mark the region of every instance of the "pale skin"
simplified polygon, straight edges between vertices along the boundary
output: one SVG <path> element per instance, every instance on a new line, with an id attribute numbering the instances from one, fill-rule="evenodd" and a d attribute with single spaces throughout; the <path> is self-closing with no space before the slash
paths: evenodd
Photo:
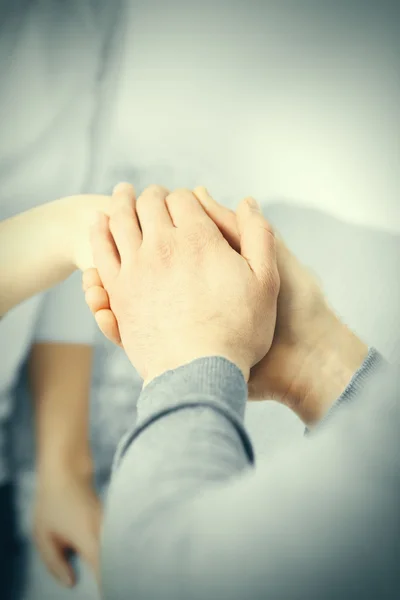
<path id="1" fill-rule="evenodd" d="M 0 222 L 0 235 L 2 258 L 0 265 L 0 317 L 22 301 L 63 281 L 77 269 L 84 270 L 93 265 L 88 235 L 88 228 L 94 211 L 102 210 L 106 215 L 110 212 L 111 196 L 93 195 L 78 195 L 59 199 L 39 206 Z"/>
<path id="2" fill-rule="evenodd" d="M 100 215 L 95 229 L 101 233 L 92 237 L 93 261 L 99 265 L 99 274 L 110 297 L 110 305 L 118 321 L 122 344 L 128 356 L 146 383 L 161 373 L 197 358 L 216 354 L 234 362 L 248 381 L 250 369 L 270 350 L 275 325 L 276 303 L 279 287 L 279 276 L 276 262 L 275 237 L 255 201 L 249 198 L 239 206 L 237 216 L 241 242 L 241 255 L 233 250 L 193 194 L 185 189 L 171 194 L 158 186 L 150 186 L 139 198 L 134 209 L 131 195 L 116 194 L 109 223 L 104 215 Z M 226 270 L 212 296 L 208 292 L 208 281 L 213 278 L 216 265 L 228 260 L 230 268 Z M 242 302 L 240 312 L 243 322 L 239 327 L 234 325 L 238 317 L 233 317 L 238 299 Z M 223 299 L 232 309 L 221 314 L 220 307 Z M 207 249 L 204 260 L 199 259 L 203 248 Z M 253 305 L 261 302 L 259 311 L 253 311 Z M 268 297 L 262 294 L 266 286 L 269 290 Z M 197 299 L 194 307 L 191 299 L 194 294 Z M 191 315 L 190 306 L 196 314 Z M 269 318 L 260 317 L 261 312 Z M 176 344 L 176 335 L 181 343 Z"/>
<path id="3" fill-rule="evenodd" d="M 63 585 L 72 586 L 75 582 L 75 577 L 65 552 L 72 550 L 81 556 L 96 572 L 98 541 L 101 517 L 101 507 L 92 485 L 92 459 L 88 442 L 88 406 L 92 351 L 91 347 L 68 344 L 38 344 L 33 347 L 30 357 L 30 382 L 36 414 L 38 458 L 38 484 L 34 517 L 34 533 L 37 546 L 48 569 Z M 0 317 L 24 300 L 62 281 L 78 268 L 83 269 L 93 266 L 89 238 L 89 226 L 94 210 L 110 211 L 111 196 L 83 195 L 64 198 L 42 205 L 0 223 L 0 235 L 3 260 L 0 265 Z M 64 376 L 67 372 L 74 373 L 74 378 Z"/>
<path id="4" fill-rule="evenodd" d="M 354 373 L 366 357 L 368 348 L 357 336 L 340 321 L 327 303 L 317 281 L 289 250 L 279 236 L 275 235 L 276 254 L 280 282 L 275 333 L 270 350 L 251 370 L 248 384 L 250 400 L 274 399 L 287 405 L 310 427 L 314 426 L 326 413 L 334 401 L 346 387 Z M 123 346 L 117 320 L 111 308 L 107 287 L 96 269 L 89 269 L 83 275 L 83 286 L 87 301 L 103 334 L 117 344 Z M 192 192 L 206 214 L 210 216 L 232 248 L 238 251 L 240 247 L 237 214 L 217 203 L 204 188 L 197 188 Z M 134 188 L 126 184 L 121 184 L 115 188 L 113 206 L 117 206 L 116 200 L 127 203 L 127 196 L 135 209 L 136 204 Z M 107 218 L 100 219 L 97 227 L 111 246 L 112 236 L 107 229 Z M 185 196 L 191 192 L 184 190 Z"/>
<path id="5" fill-rule="evenodd" d="M 106 598 L 156 598 L 251 597 L 308 598 L 345 595 L 350 598 L 354 593 L 395 589 L 390 579 L 397 547 L 393 526 L 396 519 L 395 485 L 396 465 L 392 461 L 396 453 L 396 374 L 386 388 L 392 371 L 374 362 L 374 353 L 345 399 L 353 404 L 331 420 L 331 428 L 311 441 L 253 468 L 251 442 L 245 443 L 245 427 L 239 431 L 230 408 L 238 415 L 242 426 L 246 390 L 244 384 L 251 370 L 272 348 L 279 285 L 274 236 L 260 212 L 247 201 L 241 203 L 236 214 L 241 254 L 232 249 L 189 190 L 168 191 L 152 187 L 135 201 L 127 195 L 115 201 L 115 213 L 108 219 L 100 216 L 92 232 L 94 260 L 119 328 L 121 342 L 133 365 L 149 385 L 139 399 L 140 426 L 129 430 L 116 463 L 117 470 L 110 486 L 104 525 L 102 587 Z M 337 378 L 329 362 L 326 370 L 316 375 L 327 384 Z M 376 396 L 387 389 L 386 413 L 376 409 Z M 334 325 L 321 334 L 329 348 Z M 376 546 L 384 551 L 377 562 Z M 340 354 L 345 349 L 332 347 L 331 351 Z M 192 362 L 208 353 L 209 359 Z M 232 364 L 216 357 L 225 356 Z M 366 570 L 372 574 L 364 581 Z"/>
<path id="6" fill-rule="evenodd" d="M 367 347 L 339 321 L 326 303 L 317 283 L 277 237 L 257 209 L 245 200 L 236 214 L 215 202 L 203 187 L 192 192 L 188 190 L 178 191 L 171 201 L 182 207 L 187 200 L 198 202 L 205 214 L 210 216 L 232 248 L 239 249 L 238 218 L 242 228 L 249 214 L 266 231 L 268 243 L 258 246 L 259 260 L 261 246 L 270 257 L 276 252 L 276 264 L 274 257 L 262 276 L 261 262 L 255 271 L 250 267 L 251 255 L 245 249 L 243 259 L 260 287 L 263 280 L 273 281 L 271 303 L 259 312 L 261 319 L 253 333 L 259 341 L 256 351 L 232 355 L 232 340 L 215 343 L 211 338 L 205 339 L 201 328 L 202 347 L 192 345 L 194 332 L 189 332 L 186 347 L 193 350 L 180 356 L 172 356 L 172 362 L 165 364 L 162 356 L 148 373 L 143 366 L 142 375 L 148 380 L 163 371 L 198 355 L 213 353 L 222 354 L 237 364 L 249 382 L 250 399 L 274 398 L 288 404 L 309 426 L 315 424 L 326 412 L 335 398 L 340 394 L 367 353 Z M 112 212 L 113 204 L 118 210 L 111 220 L 116 231 L 124 232 L 126 211 L 137 210 L 133 187 L 121 183 L 115 190 L 113 198 L 105 196 L 75 196 L 44 205 L 0 223 L 0 235 L 7 259 L 0 265 L 0 315 L 30 296 L 54 285 L 67 277 L 78 267 L 85 271 L 83 278 L 87 301 L 105 335 L 117 343 L 124 346 L 114 313 L 110 310 L 110 300 L 99 274 L 95 269 L 88 235 L 89 221 L 94 210 L 104 214 L 93 230 L 109 244 L 107 253 L 103 253 L 103 265 L 109 263 L 110 272 L 118 266 L 118 256 L 107 218 Z M 76 518 L 86 513 L 97 514 L 98 506 L 88 485 L 89 462 L 85 458 L 82 444 L 81 465 L 77 471 L 65 471 L 58 486 L 50 489 L 48 485 L 40 487 L 42 507 L 47 505 L 42 491 L 46 489 L 52 505 L 56 498 L 65 500 L 64 492 L 68 487 L 77 503 L 65 525 L 71 531 Z M 36 511 L 42 547 L 46 546 L 47 564 L 54 574 L 67 585 L 71 585 L 71 573 L 59 550 L 71 544 L 68 534 L 54 526 L 59 516 L 45 508 Z M 166 189 L 154 187 L 141 197 L 142 215 L 146 214 L 146 202 L 158 197 L 158 207 L 170 195 Z M 218 250 L 209 265 L 220 255 L 220 251 L 229 252 L 214 228 L 211 244 L 218 242 Z M 77 408 L 75 422 L 86 423 L 87 409 L 84 402 Z M 192 251 L 197 246 L 196 233 L 192 231 L 188 236 L 183 236 L 180 242 L 190 240 Z M 59 537 L 52 548 L 42 540 L 52 531 Z M 81 553 L 92 564 L 96 563 L 95 552 L 85 550 Z M 87 539 L 97 537 L 97 526 L 93 525 Z M 162 254 L 166 260 L 171 254 L 164 242 Z M 277 311 L 274 317 L 274 295 L 278 290 Z M 135 237 L 140 241 L 141 230 L 136 224 Z M 50 473 L 54 468 L 47 465 L 45 470 L 42 461 L 42 472 Z M 244 263 L 236 260 L 239 270 L 243 273 Z M 85 541 L 81 546 L 94 547 Z M 152 218 L 146 220 L 151 229 Z M 253 240 L 254 231 L 246 239 Z M 261 330 L 265 337 L 257 338 Z M 66 473 L 70 473 L 77 488 Z M 169 319 L 159 316 L 164 323 Z M 42 448 L 46 436 L 42 435 Z M 276 330 L 272 335 L 276 318 Z"/>

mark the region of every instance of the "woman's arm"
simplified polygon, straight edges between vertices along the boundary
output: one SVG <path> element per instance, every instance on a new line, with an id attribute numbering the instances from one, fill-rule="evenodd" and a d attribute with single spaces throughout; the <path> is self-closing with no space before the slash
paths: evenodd
<path id="1" fill-rule="evenodd" d="M 67 554 L 72 551 L 85 561 L 96 573 L 101 512 L 101 506 L 93 487 L 93 463 L 90 449 L 88 423 L 92 348 L 87 345 L 75 344 L 39 343 L 32 348 L 29 369 L 30 384 L 36 415 L 37 449 L 37 487 L 34 534 L 36 543 L 43 559 L 50 572 L 67 586 L 74 585 L 76 578 Z"/>
<path id="2" fill-rule="evenodd" d="M 91 213 L 99 210 L 108 214 L 110 206 L 110 197 L 99 195 L 78 195 L 60 199 L 37 207 L 0 222 L 0 246 L 1 250 L 0 275 L 0 317 L 13 307 L 29 297 L 47 289 L 64 280 L 77 268 L 83 269 L 92 266 L 87 230 L 90 220 Z"/>
<path id="3" fill-rule="evenodd" d="M 37 470 L 39 477 L 60 466 L 86 477 L 92 477 L 93 467 L 88 434 L 88 401 L 90 393 L 91 370 L 93 349 L 90 345 L 46 342 L 33 344 L 29 360 L 29 385 L 32 395 L 36 414 L 37 450 Z"/>
<path id="4" fill-rule="evenodd" d="M 71 550 L 96 570 L 101 508 L 94 489 L 92 456 L 89 439 L 89 405 L 94 335 L 96 326 L 85 304 L 81 288 L 80 275 L 76 273 L 48 293 L 35 332 L 35 341 L 30 356 L 29 373 L 31 394 L 35 412 L 37 445 L 37 487 L 34 520 L 35 541 L 47 567 L 64 585 L 71 585 L 77 580 L 66 556 L 66 551 Z"/>

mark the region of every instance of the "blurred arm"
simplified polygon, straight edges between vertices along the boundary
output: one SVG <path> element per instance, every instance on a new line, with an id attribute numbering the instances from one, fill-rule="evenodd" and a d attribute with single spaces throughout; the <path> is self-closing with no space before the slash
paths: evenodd
<path id="1" fill-rule="evenodd" d="M 88 434 L 89 405 L 94 332 L 96 327 L 84 300 L 80 285 L 80 277 L 77 273 L 48 293 L 36 331 L 35 341 L 30 356 L 29 372 L 30 384 L 36 415 L 38 457 L 39 473 L 60 465 L 90 474 L 92 470 L 92 462 Z"/>

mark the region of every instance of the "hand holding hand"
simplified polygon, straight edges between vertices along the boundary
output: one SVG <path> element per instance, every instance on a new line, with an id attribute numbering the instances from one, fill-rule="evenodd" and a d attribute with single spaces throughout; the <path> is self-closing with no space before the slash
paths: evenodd
<path id="1" fill-rule="evenodd" d="M 327 303 L 318 282 L 310 272 L 291 252 L 280 237 L 276 235 L 276 250 L 280 281 L 280 290 L 278 298 L 276 329 L 270 350 L 259 363 L 251 369 L 249 384 L 249 398 L 253 400 L 274 399 L 287 405 L 296 412 L 305 423 L 311 425 L 319 420 L 346 386 L 368 352 L 367 346 L 352 333 L 336 316 Z M 122 345 L 116 320 L 110 308 L 109 299 L 96 269 L 90 269 L 83 274 L 83 285 L 87 302 L 104 334 L 114 343 Z M 238 251 L 240 247 L 238 227 L 235 213 L 215 201 L 204 188 L 196 188 L 194 194 L 232 247 Z M 121 184 L 115 188 L 115 192 L 127 190 L 134 194 L 132 186 Z"/>
<path id="2" fill-rule="evenodd" d="M 243 201 L 237 213 L 241 255 L 234 251 L 192 193 L 187 190 L 178 190 L 171 194 L 163 188 L 152 186 L 145 191 L 135 203 L 134 197 L 122 192 L 115 196 L 110 220 L 101 214 L 92 234 L 94 260 L 109 298 L 111 308 L 118 322 L 122 344 L 129 358 L 146 382 L 167 370 L 175 368 L 196 358 L 213 355 L 223 356 L 235 363 L 247 379 L 250 368 L 260 360 L 270 348 L 274 331 L 279 280 L 276 262 L 274 235 L 257 206 L 252 200 Z"/>

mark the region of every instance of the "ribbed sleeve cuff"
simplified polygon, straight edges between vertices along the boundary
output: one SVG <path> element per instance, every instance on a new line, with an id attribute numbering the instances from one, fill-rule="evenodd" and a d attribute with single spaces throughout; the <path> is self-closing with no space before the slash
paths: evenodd
<path id="1" fill-rule="evenodd" d="M 308 436 L 318 431 L 322 428 L 327 426 L 338 411 L 344 406 L 349 405 L 358 400 L 362 397 L 362 392 L 379 371 L 387 365 L 386 361 L 382 356 L 375 348 L 371 347 L 364 361 L 358 370 L 354 374 L 348 385 L 343 392 L 337 399 L 323 418 L 311 432 L 307 427 L 304 434 Z"/>
<path id="2" fill-rule="evenodd" d="M 239 434 L 250 462 L 254 462 L 254 455 L 250 439 L 243 426 L 244 415 L 247 398 L 247 385 L 242 373 L 238 367 L 223 357 L 214 356 L 197 359 L 188 364 L 164 373 L 150 382 L 142 391 L 138 401 L 137 409 L 138 419 L 135 427 L 126 434 L 120 443 L 115 457 L 113 469 L 118 467 L 126 451 L 136 438 L 155 421 L 179 410 L 190 409 L 196 407 L 208 407 L 220 413 L 231 422 Z"/>

